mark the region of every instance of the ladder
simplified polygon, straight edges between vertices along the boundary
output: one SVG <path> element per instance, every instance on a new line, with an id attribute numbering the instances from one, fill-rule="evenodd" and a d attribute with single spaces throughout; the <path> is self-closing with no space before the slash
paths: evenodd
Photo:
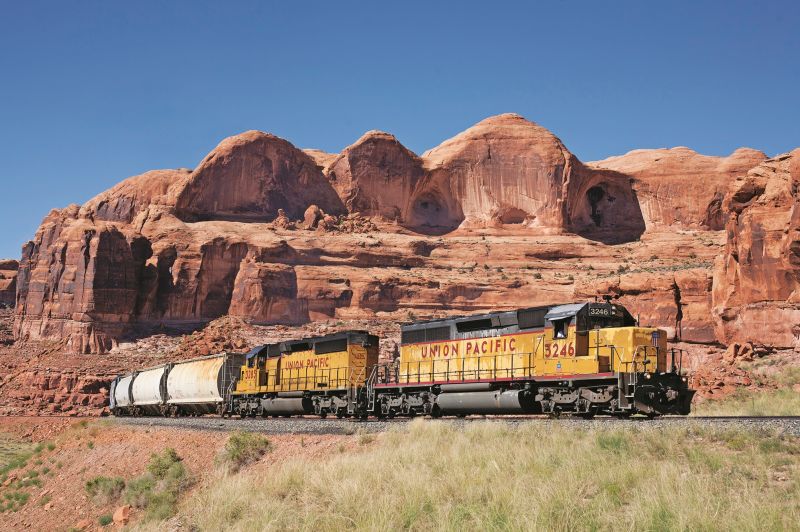
<path id="1" fill-rule="evenodd" d="M 375 403 L 375 383 L 377 379 L 377 365 L 373 365 L 369 376 L 364 380 L 366 370 L 366 366 L 361 368 L 355 379 L 349 381 L 347 391 L 347 413 L 351 415 L 355 414 L 358 409 L 360 391 L 364 393 L 364 406 L 366 412 L 373 411 Z M 362 382 L 366 383 L 363 387 L 358 384 Z"/>

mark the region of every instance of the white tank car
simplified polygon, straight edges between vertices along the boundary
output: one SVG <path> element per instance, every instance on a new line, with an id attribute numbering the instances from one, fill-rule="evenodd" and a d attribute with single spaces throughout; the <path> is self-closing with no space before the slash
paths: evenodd
<path id="1" fill-rule="evenodd" d="M 122 413 L 128 413 L 127 410 L 132 406 L 131 395 L 131 386 L 134 374 L 128 374 L 117 378 L 114 383 L 111 391 L 112 397 L 110 404 L 112 411 L 116 415 Z"/>
<path id="2" fill-rule="evenodd" d="M 245 354 L 222 353 L 195 359 L 174 363 L 168 373 L 166 384 L 168 413 L 172 415 L 187 414 L 204 414 L 218 412 L 220 407 L 228 398 L 239 376 L 241 366 L 244 364 Z"/>
<path id="3" fill-rule="evenodd" d="M 141 415 L 157 415 L 162 414 L 166 399 L 166 379 L 169 368 L 168 363 L 160 366 L 143 370 L 135 374 L 132 385 L 131 392 L 135 413 Z"/>

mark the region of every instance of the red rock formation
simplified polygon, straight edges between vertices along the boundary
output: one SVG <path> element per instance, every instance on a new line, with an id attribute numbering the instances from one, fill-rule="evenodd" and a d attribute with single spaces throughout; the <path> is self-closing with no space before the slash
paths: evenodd
<path id="1" fill-rule="evenodd" d="M 415 226 L 436 225 L 451 229 L 461 224 L 478 227 L 513 223 L 532 227 L 561 228 L 565 226 L 563 202 L 565 193 L 563 189 L 577 160 L 555 136 L 546 129 L 513 114 L 505 114 L 486 119 L 421 155 L 428 173 L 416 192 L 408 219 Z"/>
<path id="2" fill-rule="evenodd" d="M 362 136 L 357 142 L 347 148 L 329 164 L 326 170 L 327 177 L 343 201 L 349 212 L 367 216 L 380 217 L 387 220 L 404 222 L 415 187 L 423 174 L 422 163 L 417 156 L 400 144 L 395 137 L 387 133 L 376 131 L 370 131 Z"/>
<path id="3" fill-rule="evenodd" d="M 717 318 L 717 337 L 724 342 L 749 342 L 780 347 L 800 347 L 800 148 L 791 152 L 765 161 L 737 180 L 724 199 L 723 208 L 729 217 L 726 227 L 727 241 L 725 252 L 716 262 L 713 296 L 714 313 Z"/>
<path id="4" fill-rule="evenodd" d="M 328 213 L 338 214 L 345 212 L 341 202 L 312 158 L 286 141 L 275 136 L 256 131 L 250 131 L 222 141 L 200 164 L 192 173 L 177 198 L 176 206 L 178 217 L 187 220 L 219 220 L 262 221 L 275 219 L 278 208 L 283 208 L 290 217 L 296 218 L 301 216 L 309 204 L 315 203 Z"/>
<path id="5" fill-rule="evenodd" d="M 670 327 L 686 341 L 707 342 L 715 340 L 711 315 L 711 263 L 721 250 L 723 234 L 711 230 L 729 211 L 706 216 L 726 176 L 730 180 L 759 155 L 741 150 L 729 158 L 697 163 L 713 176 L 714 188 L 694 174 L 687 178 L 668 152 L 666 170 L 635 166 L 615 160 L 585 166 L 549 131 L 514 114 L 487 119 L 418 158 L 389 134 L 370 132 L 338 156 L 310 150 L 304 152 L 272 135 L 252 131 L 225 140 L 193 170 L 159 170 L 129 179 L 83 205 L 51 212 L 22 253 L 14 334 L 18 340 L 59 340 L 76 352 L 104 352 L 126 338 L 165 326 L 191 329 L 227 314 L 260 323 L 303 323 L 310 320 L 377 318 L 398 321 L 417 316 L 530 306 L 616 292 L 644 322 Z M 714 289 L 718 315 L 733 324 L 726 309 L 747 307 L 754 316 L 755 287 L 763 278 L 738 263 L 719 278 L 738 287 L 732 294 Z M 769 249 L 770 257 L 785 256 L 791 266 L 797 238 Z M 766 295 L 772 308 L 788 292 L 777 290 Z M 772 210 L 784 217 L 789 201 L 784 196 Z M 318 230 L 293 231 L 291 221 L 304 217 L 303 227 Z M 729 336 L 729 326 L 716 326 L 717 335 Z M 688 168 L 697 157 L 678 158 Z M 745 209 L 737 224 L 749 219 Z M 691 231 L 673 232 L 678 225 Z"/>
<path id="6" fill-rule="evenodd" d="M 734 178 L 742 176 L 767 157 L 762 152 L 741 147 L 728 157 L 704 156 L 684 146 L 669 149 L 634 150 L 622 156 L 611 157 L 605 160 L 587 163 L 590 168 L 611 170 L 630 177 L 641 207 L 641 211 L 648 229 L 667 226 L 700 227 L 717 230 L 724 227 L 726 214 L 721 207 L 723 198 Z"/>
<path id="7" fill-rule="evenodd" d="M 15 260 L 0 260 L 0 305 L 13 306 L 16 300 L 16 284 L 17 274 L 19 263 Z"/>
<path id="8" fill-rule="evenodd" d="M 418 185 L 405 218 L 411 227 L 447 230 L 457 227 L 488 227 L 513 226 L 538 229 L 544 232 L 557 233 L 568 230 L 589 236 L 614 233 L 614 241 L 633 240 L 643 232 L 644 225 L 628 179 L 609 171 L 594 171 L 581 164 L 551 132 L 517 115 L 507 114 L 486 119 L 422 155 L 427 173 L 423 181 Z"/>

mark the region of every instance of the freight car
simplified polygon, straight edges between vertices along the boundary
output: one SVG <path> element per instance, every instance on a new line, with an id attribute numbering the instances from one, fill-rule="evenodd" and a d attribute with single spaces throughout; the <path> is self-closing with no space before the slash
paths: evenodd
<path id="1" fill-rule="evenodd" d="M 227 409 L 226 398 L 229 397 L 245 361 L 245 354 L 222 353 L 204 357 L 156 366 L 118 377 L 112 382 L 110 390 L 110 410 L 116 416 L 127 415 L 135 416 L 148 415 L 196 415 L 212 413 L 224 414 Z"/>
<path id="2" fill-rule="evenodd" d="M 370 393 L 374 413 L 379 416 L 498 414 L 547 414 L 553 416 L 568 413 L 589 418 L 599 413 L 624 417 L 632 415 L 688 414 L 694 391 L 689 389 L 687 377 L 682 374 L 682 352 L 667 349 L 665 331 L 651 327 L 640 327 L 624 306 L 607 301 L 531 308 L 414 323 L 402 326 L 400 356 L 396 364 L 381 367 Z"/>

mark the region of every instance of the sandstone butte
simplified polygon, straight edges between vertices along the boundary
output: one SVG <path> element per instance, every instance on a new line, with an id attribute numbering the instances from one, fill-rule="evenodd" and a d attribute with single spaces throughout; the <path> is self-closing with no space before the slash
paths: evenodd
<path id="1" fill-rule="evenodd" d="M 642 322 L 666 327 L 673 338 L 708 344 L 752 343 L 779 348 L 800 348 L 800 206 L 800 150 L 769 159 L 756 150 L 740 149 L 726 157 L 703 156 L 687 148 L 640 150 L 601 161 L 582 163 L 550 131 L 513 113 L 488 118 L 419 156 L 390 134 L 371 130 L 339 154 L 299 149 L 277 136 L 253 130 L 224 140 L 193 169 L 155 170 L 128 179 L 84 204 L 51 211 L 22 253 L 17 280 L 13 333 L 18 343 L 58 339 L 66 351 L 89 354 L 112 351 L 118 343 L 166 326 L 191 330 L 226 314 L 260 324 L 302 324 L 318 320 L 367 319 L 390 323 L 451 313 L 467 313 L 580 300 L 606 294 L 616 295 Z"/>

